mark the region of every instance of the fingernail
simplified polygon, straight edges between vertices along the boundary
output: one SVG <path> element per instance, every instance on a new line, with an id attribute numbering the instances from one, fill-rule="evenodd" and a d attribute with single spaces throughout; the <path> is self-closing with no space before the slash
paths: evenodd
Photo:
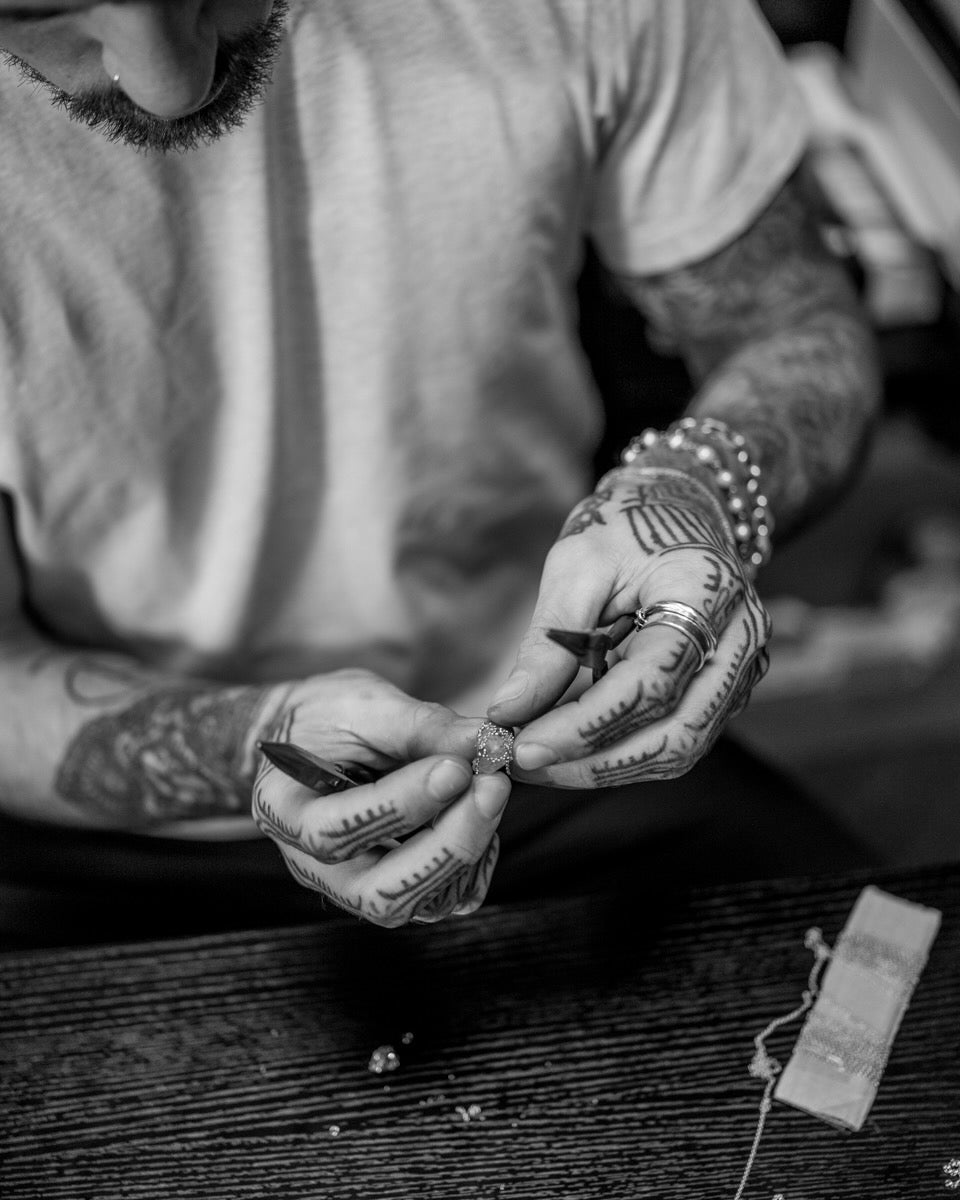
<path id="1" fill-rule="evenodd" d="M 535 743 L 525 743 L 516 747 L 514 753 L 514 759 L 518 766 L 526 770 L 533 770 L 548 766 L 558 762 L 561 758 L 556 752 L 549 748 Z"/>
<path id="2" fill-rule="evenodd" d="M 517 699 L 526 691 L 529 681 L 528 672 L 520 670 L 513 673 L 495 694 L 490 703 L 490 708 Z"/>
<path id="3" fill-rule="evenodd" d="M 429 774 L 427 782 L 428 790 L 433 797 L 438 800 L 447 799 L 464 791 L 468 783 L 472 777 L 465 765 L 454 760 L 444 760 L 435 766 Z"/>
<path id="4" fill-rule="evenodd" d="M 474 786 L 474 799 L 479 812 L 488 820 L 495 820 L 504 812 L 510 793 L 510 782 L 503 774 L 497 774 L 477 777 Z"/>
<path id="5" fill-rule="evenodd" d="M 457 917 L 462 917 L 471 915 L 478 910 L 481 905 L 482 901 L 476 900 L 463 902 L 453 909 L 451 915 Z"/>

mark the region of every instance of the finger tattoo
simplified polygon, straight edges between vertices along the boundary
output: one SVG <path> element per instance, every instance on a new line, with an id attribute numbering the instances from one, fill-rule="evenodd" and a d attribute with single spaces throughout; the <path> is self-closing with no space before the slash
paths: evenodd
<path id="1" fill-rule="evenodd" d="M 652 683 L 641 679 L 633 697 L 621 702 L 602 717 L 578 729 L 578 734 L 586 745 L 595 752 L 622 740 L 672 711 L 687 681 L 695 674 L 700 660 L 696 648 L 685 639 L 674 651 L 669 661 L 658 665 L 657 669 L 662 678 Z"/>
<path id="2" fill-rule="evenodd" d="M 364 904 L 360 899 L 347 896 L 333 888 L 311 866 L 304 866 L 283 854 L 283 860 L 290 873 L 299 884 L 318 893 L 342 909 L 356 916 L 374 919 L 380 914 L 375 903 Z"/>

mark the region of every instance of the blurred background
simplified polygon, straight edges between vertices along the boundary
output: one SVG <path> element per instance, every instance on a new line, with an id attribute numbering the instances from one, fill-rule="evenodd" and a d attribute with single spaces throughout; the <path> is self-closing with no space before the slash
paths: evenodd
<path id="1" fill-rule="evenodd" d="M 861 476 L 839 505 L 811 529 L 781 547 L 762 577 L 761 590 L 775 622 L 769 674 L 732 730 L 741 741 L 796 777 L 844 822 L 864 835 L 887 863 L 904 865 L 960 859 L 960 0 L 760 0 L 760 6 L 786 48 L 811 112 L 814 139 L 805 179 L 826 239 L 846 263 L 864 299 L 879 339 L 885 382 L 884 418 Z M 596 461 L 606 471 L 625 441 L 643 425 L 674 420 L 691 390 L 683 366 L 648 333 L 592 258 L 581 281 L 582 336 L 610 411 L 609 431 Z"/>

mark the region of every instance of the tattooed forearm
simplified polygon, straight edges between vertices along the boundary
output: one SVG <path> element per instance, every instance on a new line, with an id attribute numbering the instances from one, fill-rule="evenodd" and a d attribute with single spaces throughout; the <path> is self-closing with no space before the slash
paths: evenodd
<path id="1" fill-rule="evenodd" d="M 101 672 L 95 660 L 88 659 L 70 669 L 65 676 L 68 692 L 76 704 L 101 707 L 110 703 L 110 710 L 84 724 L 70 742 L 55 777 L 56 792 L 76 808 L 124 827 L 247 813 L 254 774 L 253 732 L 264 719 L 269 689 L 223 687 L 185 682 L 160 687 L 146 682 L 147 677 Z M 133 693 L 134 697 L 120 707 L 113 706 Z"/>
<path id="2" fill-rule="evenodd" d="M 622 279 L 623 288 L 652 321 L 676 341 L 701 386 L 690 412 L 720 418 L 745 435 L 762 469 L 765 487 L 781 533 L 825 501 L 843 484 L 856 463 L 878 406 L 879 384 L 873 341 L 846 276 L 824 247 L 795 177 L 747 232 L 709 260 L 655 277 Z"/>

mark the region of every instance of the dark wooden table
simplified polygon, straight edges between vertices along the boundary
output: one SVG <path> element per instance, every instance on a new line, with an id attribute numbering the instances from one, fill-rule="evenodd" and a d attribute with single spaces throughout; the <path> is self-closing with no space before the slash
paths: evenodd
<path id="1" fill-rule="evenodd" d="M 533 1198 L 723 1200 L 734 1195 L 754 1132 L 760 1087 L 746 1072 L 755 1032 L 796 1004 L 811 962 L 802 935 L 814 924 L 832 941 L 865 882 L 943 909 L 944 924 L 900 1032 L 868 1124 L 858 1135 L 845 1134 L 791 1108 L 773 1106 L 747 1198 L 894 1200 L 953 1195 L 942 1167 L 960 1156 L 960 867 L 826 881 L 789 881 L 661 896 L 601 897 L 483 911 L 472 918 L 390 932 L 340 919 L 310 927 L 141 945 L 10 955 L 0 958 L 0 1195 L 5 1200 L 327 1198 L 339 1200 Z M 377 1077 L 366 1069 L 373 1048 L 391 1042 L 402 1060 L 398 1071 Z M 796 1036 L 790 1028 L 769 1046 L 785 1060 Z"/>

